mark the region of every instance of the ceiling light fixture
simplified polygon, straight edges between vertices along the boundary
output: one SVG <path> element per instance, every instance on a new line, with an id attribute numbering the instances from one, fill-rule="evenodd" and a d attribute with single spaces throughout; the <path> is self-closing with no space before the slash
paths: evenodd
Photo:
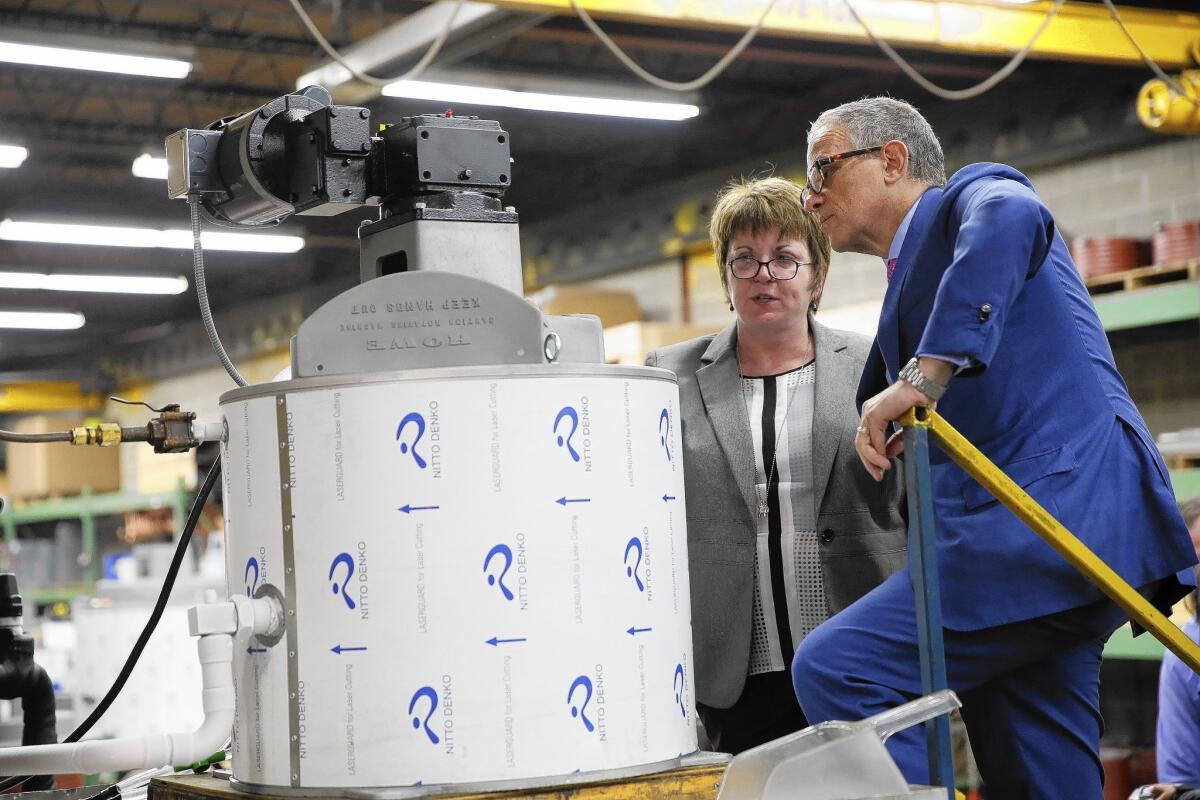
<path id="1" fill-rule="evenodd" d="M 11 289 L 139 294 L 177 295 L 187 290 L 189 285 L 185 277 L 136 276 L 116 275 L 50 274 L 24 272 L 0 272 L 0 288 Z"/>
<path id="2" fill-rule="evenodd" d="M 0 224 L 0 240 L 36 242 L 44 243 L 145 248 L 192 249 L 192 235 L 189 230 L 168 230 L 115 226 L 30 222 L 5 219 Z M 205 249 L 246 252 L 286 254 L 296 252 L 304 247 L 304 239 L 300 236 L 212 231 L 202 232 L 202 243 Z"/>
<path id="3" fill-rule="evenodd" d="M 699 106 L 688 104 L 644 101 L 502 89 L 418 80 L 393 82 L 383 89 L 384 96 L 476 105 L 594 115 L 677 121 L 694 117 L 699 114 Z"/>
<path id="4" fill-rule="evenodd" d="M 192 67 L 191 62 L 175 59 L 134 55 L 108 51 L 51 46 L 13 41 L 0 40 L 0 62 L 4 62 L 56 68 L 62 68 L 170 79 L 181 79 L 187 77 Z"/>
<path id="5" fill-rule="evenodd" d="M 166 180 L 168 173 L 167 159 L 160 157 L 156 157 L 148 153 L 143 153 L 133 160 L 131 170 L 133 175 L 141 178 Z"/>
<path id="6" fill-rule="evenodd" d="M 83 314 L 74 312 L 30 312 L 0 311 L 0 328 L 15 328 L 49 330 L 75 330 L 81 328 L 85 323 L 85 318 Z"/>
<path id="7" fill-rule="evenodd" d="M 28 155 L 28 151 L 25 147 L 13 145 L 0 145 L 0 168 L 15 168 L 20 166 L 24 162 Z"/>

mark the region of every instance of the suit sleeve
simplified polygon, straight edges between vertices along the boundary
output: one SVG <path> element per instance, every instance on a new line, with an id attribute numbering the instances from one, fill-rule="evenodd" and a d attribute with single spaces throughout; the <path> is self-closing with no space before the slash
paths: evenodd
<path id="1" fill-rule="evenodd" d="M 1000 179 L 983 182 L 979 190 L 962 194 L 951 213 L 959 222 L 952 261 L 941 279 L 931 314 L 916 353 L 949 353 L 963 356 L 973 364 L 964 374 L 976 373 L 987 368 L 1000 342 L 1009 312 L 1027 280 L 1035 274 L 1048 255 L 1054 236 L 1054 223 L 1050 214 L 1031 189 L 1015 181 Z"/>
<path id="2" fill-rule="evenodd" d="M 876 339 L 872 343 L 867 355 L 863 370 L 861 374 L 856 396 L 856 406 L 860 414 L 864 402 L 888 387 L 884 360 Z"/>

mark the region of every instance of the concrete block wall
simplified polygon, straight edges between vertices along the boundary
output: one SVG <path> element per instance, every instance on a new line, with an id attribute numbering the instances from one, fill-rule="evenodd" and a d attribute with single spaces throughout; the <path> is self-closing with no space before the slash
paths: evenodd
<path id="1" fill-rule="evenodd" d="M 1054 214 L 1064 237 L 1112 235 L 1150 238 L 1155 222 L 1200 218 L 1200 137 L 1165 139 L 1159 144 L 1034 172 L 1029 175 L 1038 192 Z"/>

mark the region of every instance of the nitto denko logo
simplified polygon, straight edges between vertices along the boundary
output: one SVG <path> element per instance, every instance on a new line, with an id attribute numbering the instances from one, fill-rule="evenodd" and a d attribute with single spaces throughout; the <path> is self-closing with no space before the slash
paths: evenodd
<path id="1" fill-rule="evenodd" d="M 591 442 L 591 425 L 589 399 L 586 395 L 579 399 L 578 407 L 571 405 L 563 406 L 555 416 L 552 431 L 557 446 L 565 450 L 573 462 L 582 464 L 586 473 L 592 471 Z"/>
<path id="2" fill-rule="evenodd" d="M 683 717 L 687 717 L 686 707 L 683 698 L 683 694 L 685 686 L 685 681 L 684 670 L 682 664 L 677 664 L 674 672 L 673 681 L 675 701 L 677 703 Z"/>
<path id="3" fill-rule="evenodd" d="M 257 587 L 260 576 L 260 568 L 258 560 L 251 556 L 247 561 L 244 573 L 244 583 L 247 597 L 252 597 Z"/>
<path id="4" fill-rule="evenodd" d="M 440 742 L 438 735 L 430 728 L 428 723 L 433 716 L 438 706 L 438 696 L 435 690 L 429 686 L 423 686 L 416 691 L 410 700 L 408 712 L 412 717 L 412 727 L 416 730 L 423 730 L 430 743 L 435 745 Z M 428 701 L 428 710 L 421 719 L 419 707 L 426 705 L 423 701 Z"/>
<path id="5" fill-rule="evenodd" d="M 596 727 L 586 714 L 588 704 L 592 699 L 594 690 L 591 679 L 584 675 L 579 675 L 572 683 L 568 692 L 567 701 L 572 717 L 580 719 L 588 732 L 593 732 Z M 578 702 L 577 695 L 582 698 L 582 702 Z"/>
<path id="6" fill-rule="evenodd" d="M 400 453 L 410 453 L 417 467 L 423 470 L 427 468 L 427 462 L 418 451 L 417 447 L 426 431 L 426 422 L 424 416 L 418 412 L 411 412 L 404 416 L 398 426 L 395 435 L 396 441 L 400 442 Z M 411 442 L 406 440 L 406 428 L 412 437 Z"/>
<path id="7" fill-rule="evenodd" d="M 330 564 L 328 578 L 331 582 L 332 593 L 341 596 L 349 610 L 356 609 L 356 604 L 350 593 L 347 592 L 347 586 L 354 574 L 355 564 L 353 557 L 347 551 L 337 555 Z M 339 567 L 345 567 L 344 578 L 339 580 L 336 576 L 339 572 Z"/>
<path id="8" fill-rule="evenodd" d="M 483 571 L 487 576 L 487 583 L 498 587 L 506 600 L 510 601 L 514 599 L 513 592 L 504 584 L 504 579 L 513 563 L 513 556 L 511 548 L 507 545 L 500 543 L 491 548 L 486 555 L 483 564 Z M 503 563 L 497 575 L 491 569 L 493 560 Z"/>
<path id="9" fill-rule="evenodd" d="M 643 551 L 642 541 L 636 536 L 630 539 L 625 547 L 624 558 L 624 562 L 627 576 L 634 581 L 639 592 L 645 592 L 645 586 L 638 571 L 642 563 Z"/>
<path id="10" fill-rule="evenodd" d="M 660 443 L 664 450 L 667 460 L 671 462 L 670 439 L 670 415 L 667 408 L 663 408 L 660 415 L 658 427 L 660 438 Z"/>
<path id="11" fill-rule="evenodd" d="M 573 406 L 565 406 L 558 413 L 554 420 L 553 431 L 556 437 L 557 446 L 565 448 L 573 461 L 580 462 L 580 456 L 571 439 L 577 431 L 579 426 L 579 414 Z M 560 432 L 560 425 L 563 426 Z"/>

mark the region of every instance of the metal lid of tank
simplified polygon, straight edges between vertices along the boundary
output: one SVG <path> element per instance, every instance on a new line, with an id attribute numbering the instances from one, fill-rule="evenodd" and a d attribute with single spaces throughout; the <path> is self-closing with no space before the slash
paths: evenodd
<path id="1" fill-rule="evenodd" d="M 677 382 L 674 373 L 665 369 L 654 367 L 598 364 L 570 363 L 571 364 L 497 365 L 441 368 L 305 378 L 264 383 L 235 388 L 221 395 L 219 399 L 220 404 L 267 396 L 311 390 L 379 383 L 465 379 L 474 380 L 493 378 L 623 378 L 658 380 Z"/>

